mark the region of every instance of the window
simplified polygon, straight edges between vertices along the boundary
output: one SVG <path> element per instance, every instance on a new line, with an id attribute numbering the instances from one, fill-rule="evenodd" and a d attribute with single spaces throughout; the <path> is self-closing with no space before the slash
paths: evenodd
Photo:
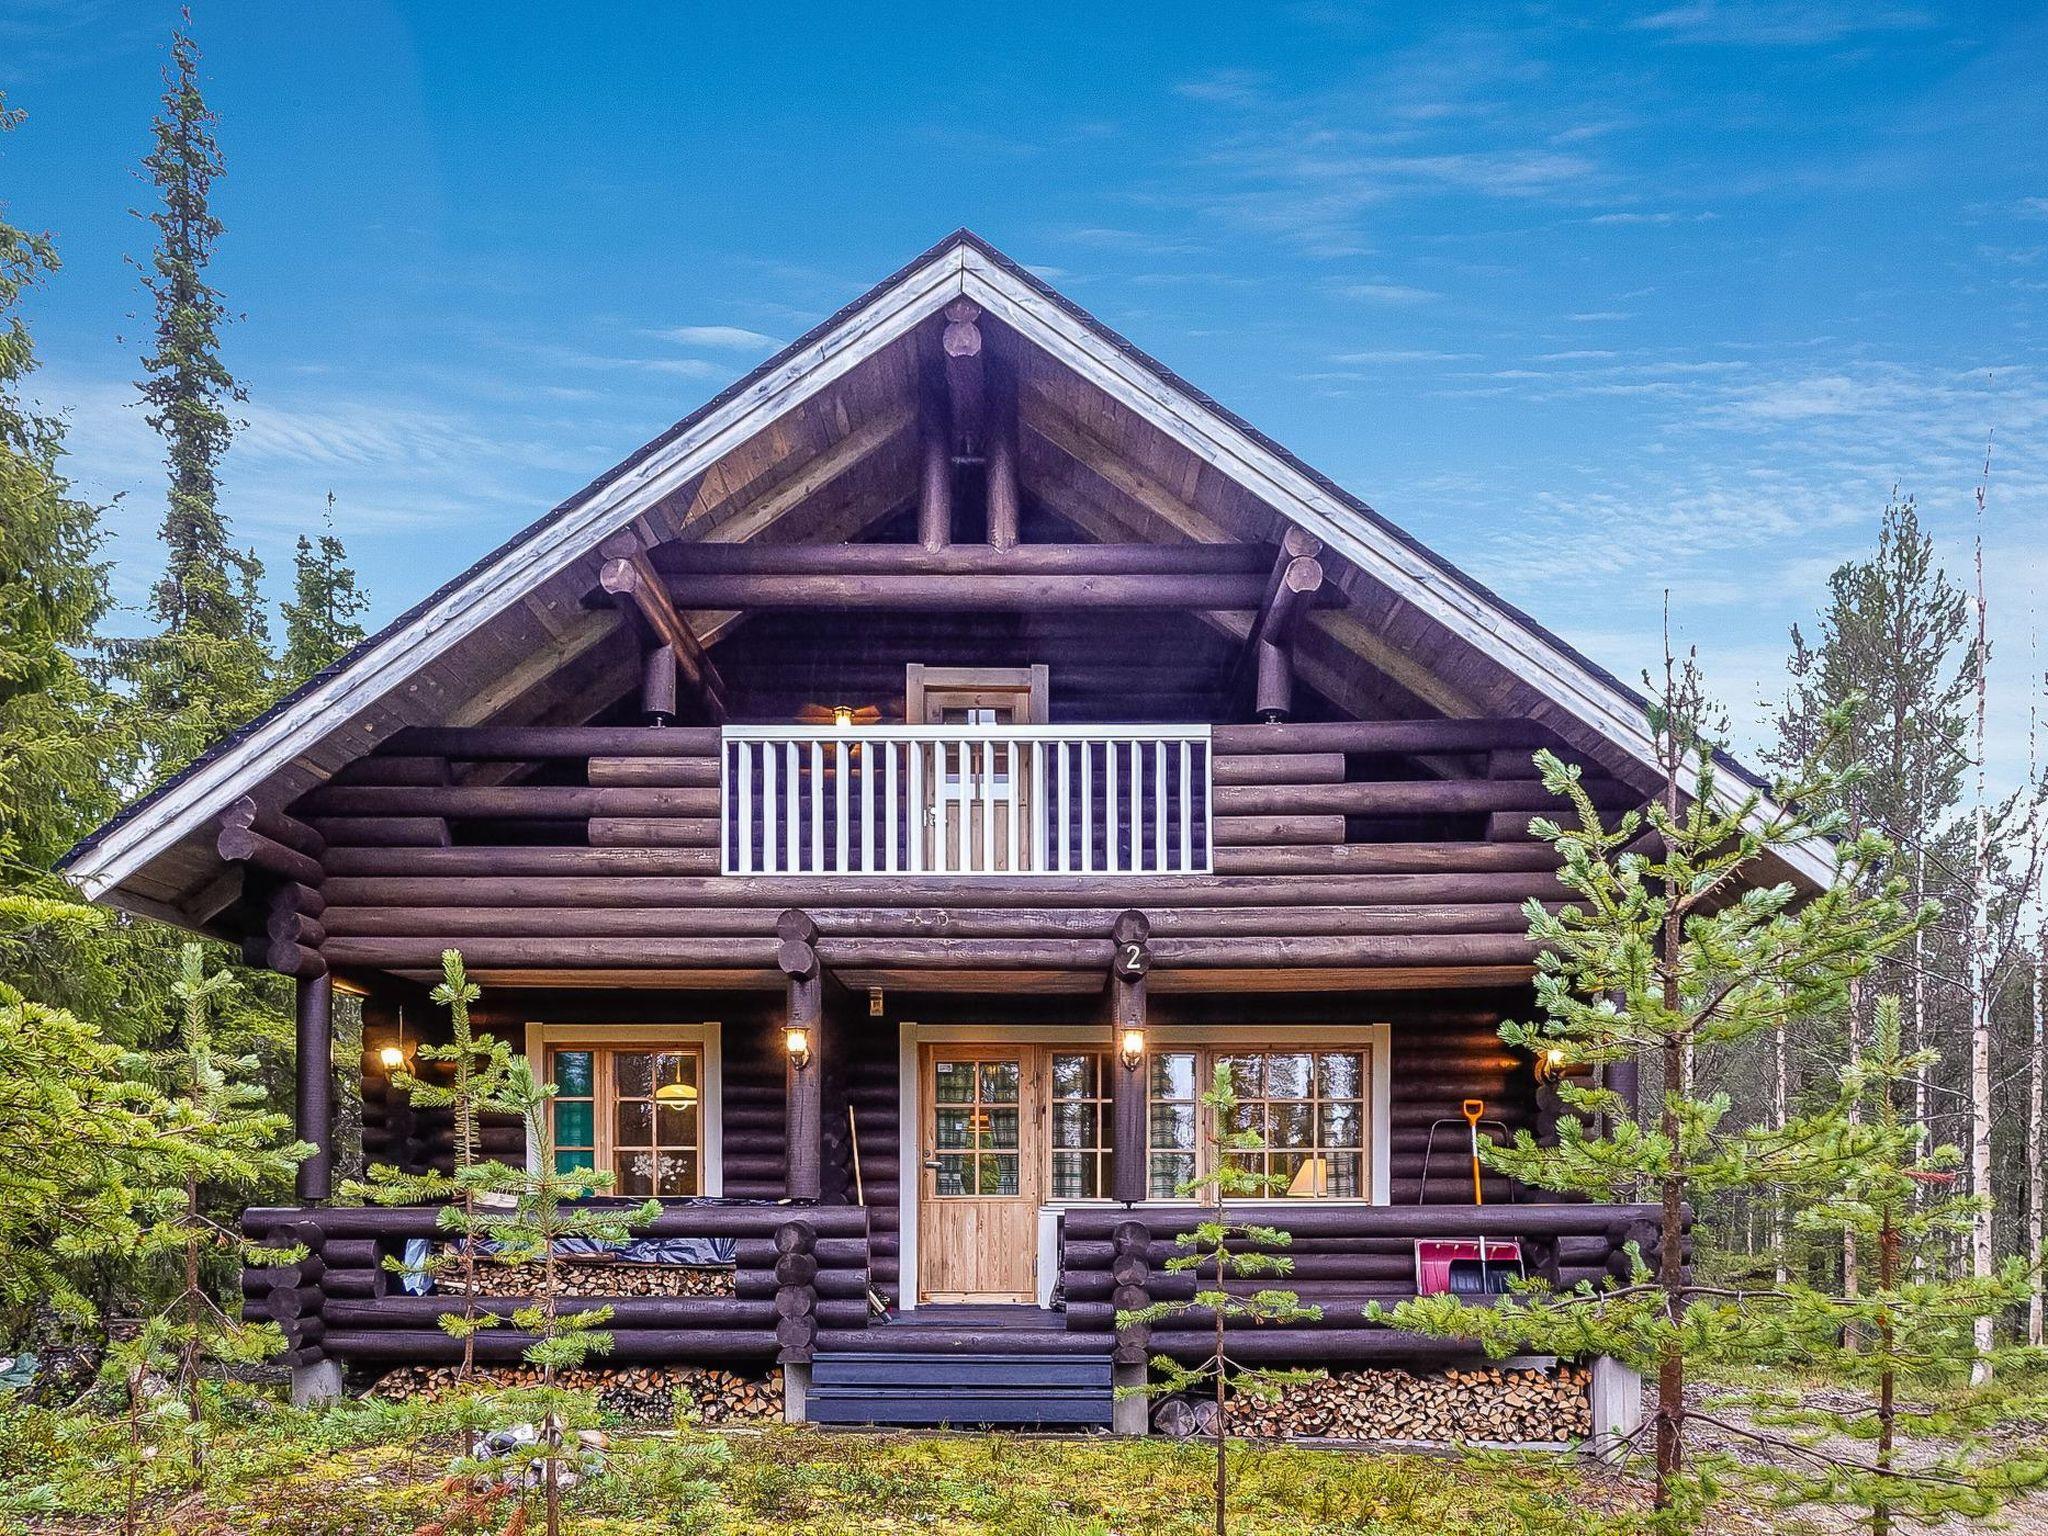
<path id="1" fill-rule="evenodd" d="M 1110 1195 L 1110 1086 L 1106 1053 L 1056 1050 L 1051 1054 L 1051 1195 L 1056 1200 L 1104 1199 Z"/>
<path id="2" fill-rule="evenodd" d="M 1149 1140 L 1148 1197 L 1173 1199 L 1180 1185 L 1208 1167 L 1200 1136 L 1203 1111 L 1198 1096 L 1211 1085 L 1217 1063 L 1228 1063 L 1239 1102 L 1231 1129 L 1255 1131 L 1266 1143 L 1265 1151 L 1243 1155 L 1250 1170 L 1288 1181 L 1275 1195 L 1359 1199 L 1369 1194 L 1365 1150 L 1370 1077 L 1366 1050 L 1300 1050 L 1257 1051 L 1161 1051 L 1151 1057 L 1148 1099 Z"/>
<path id="3" fill-rule="evenodd" d="M 638 1198 L 695 1196 L 704 1192 L 702 1097 L 705 1059 L 698 1048 L 598 1047 L 554 1047 L 548 1052 L 548 1070 L 559 1091 L 552 1104 L 558 1170 L 599 1167 L 613 1174 L 612 1193 Z"/>

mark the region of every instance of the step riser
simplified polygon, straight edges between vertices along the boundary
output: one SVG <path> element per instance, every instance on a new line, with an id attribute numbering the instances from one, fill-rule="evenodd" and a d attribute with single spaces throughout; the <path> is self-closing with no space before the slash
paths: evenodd
<path id="1" fill-rule="evenodd" d="M 814 1423 L 929 1426 L 989 1424 L 1048 1427 L 1110 1426 L 1113 1416 L 1112 1367 L 1107 1359 L 989 1352 L 948 1354 L 900 1350 L 852 1352 L 822 1349 L 815 1355 L 804 1417 Z"/>

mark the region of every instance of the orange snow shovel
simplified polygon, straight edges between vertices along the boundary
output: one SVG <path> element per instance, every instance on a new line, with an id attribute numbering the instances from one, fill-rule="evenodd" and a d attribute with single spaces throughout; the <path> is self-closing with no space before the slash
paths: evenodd
<path id="1" fill-rule="evenodd" d="M 1461 1110 L 1469 1128 L 1472 1177 L 1475 1205 L 1483 1205 L 1482 1168 L 1479 1145 L 1479 1126 L 1485 1111 L 1484 1100 L 1469 1097 L 1462 1102 Z"/>

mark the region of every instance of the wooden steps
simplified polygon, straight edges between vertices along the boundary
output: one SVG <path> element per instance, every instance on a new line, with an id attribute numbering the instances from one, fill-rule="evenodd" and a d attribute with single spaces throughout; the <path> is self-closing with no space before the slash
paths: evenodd
<path id="1" fill-rule="evenodd" d="M 994 1425 L 1036 1427 L 1110 1427 L 1113 1407 L 1111 1361 L 1098 1345 L 1087 1353 L 1032 1354 L 987 1350 L 969 1353 L 930 1347 L 912 1339 L 912 1348 L 818 1349 L 804 1412 L 807 1422 L 849 1425 Z M 885 1335 L 949 1334 L 950 1329 L 874 1329 Z"/>

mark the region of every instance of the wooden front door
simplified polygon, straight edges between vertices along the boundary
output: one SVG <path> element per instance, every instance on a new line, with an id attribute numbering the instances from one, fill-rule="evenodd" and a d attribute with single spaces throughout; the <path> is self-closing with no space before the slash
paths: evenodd
<path id="1" fill-rule="evenodd" d="M 918 1296 L 923 1301 L 1029 1301 L 1034 1299 L 1038 1209 L 1042 1201 L 1039 1053 L 1030 1047 L 976 1046 L 925 1046 L 921 1058 L 922 1169 L 919 1212 Z"/>

